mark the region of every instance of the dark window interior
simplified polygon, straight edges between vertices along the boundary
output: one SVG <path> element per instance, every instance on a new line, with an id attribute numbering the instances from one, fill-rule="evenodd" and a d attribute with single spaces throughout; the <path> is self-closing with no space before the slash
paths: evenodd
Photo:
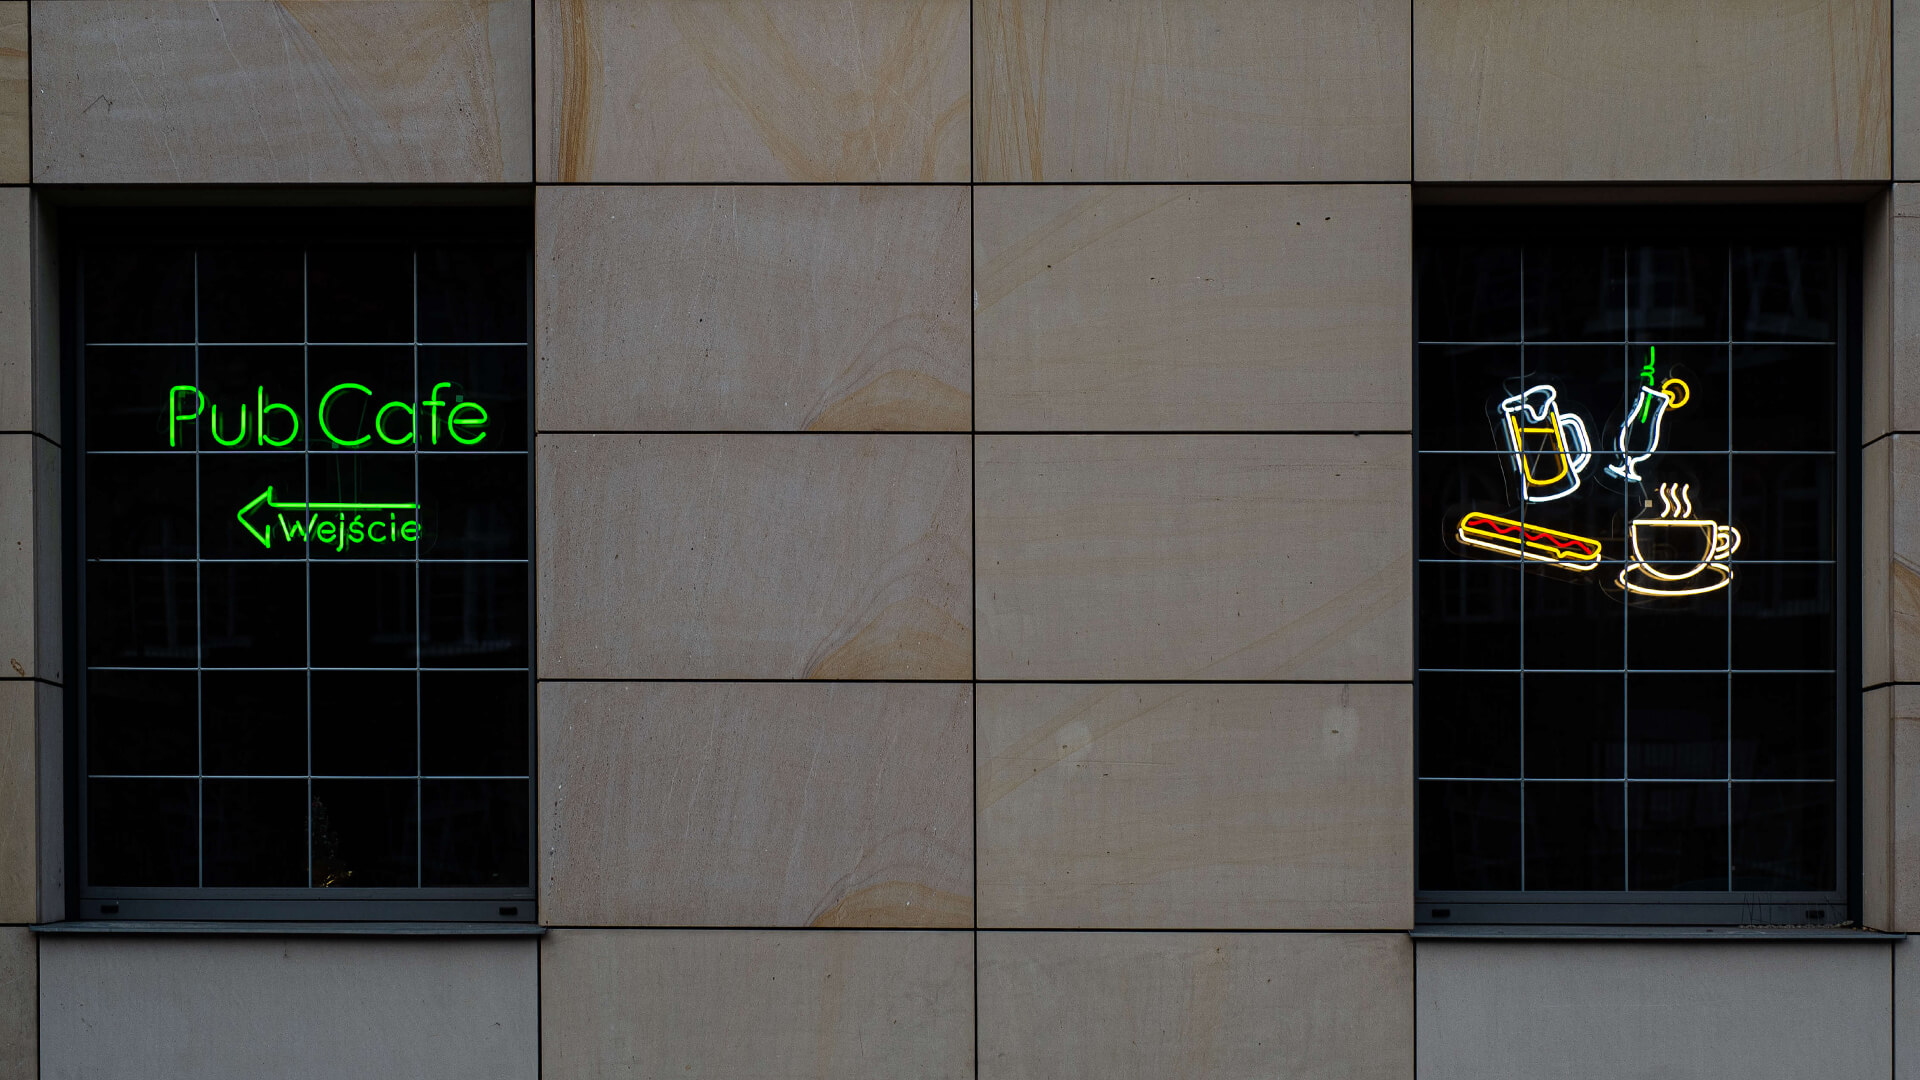
<path id="1" fill-rule="evenodd" d="M 1842 408 L 1851 358 L 1846 229 L 1819 213 L 1760 208 L 1738 212 L 1436 212 L 1423 219 L 1417 250 L 1418 884 L 1422 920 L 1843 922 L 1847 844 L 1845 745 L 1856 681 L 1840 628 L 1846 599 L 1849 419 Z M 1648 915 L 1649 905 L 1710 901 L 1690 914 Z"/>
<path id="2" fill-rule="evenodd" d="M 64 254 L 76 440 L 78 639 L 85 670 L 76 707 L 82 768 L 82 916 L 269 914 L 278 902 L 480 899 L 531 895 L 529 214 L 488 211 L 106 212 L 74 216 Z M 409 913 L 487 918 L 516 908 L 458 902 Z"/>

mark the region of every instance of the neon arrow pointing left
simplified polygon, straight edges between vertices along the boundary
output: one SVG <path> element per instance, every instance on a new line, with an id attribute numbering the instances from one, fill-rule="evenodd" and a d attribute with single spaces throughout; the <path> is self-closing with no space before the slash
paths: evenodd
<path id="1" fill-rule="evenodd" d="M 359 513 L 369 511 L 396 510 L 418 510 L 418 503 L 334 502 L 278 502 L 273 500 L 273 489 L 270 484 L 264 492 L 242 507 L 236 514 L 236 518 L 243 527 L 270 550 L 272 531 L 270 525 L 258 527 L 247 518 L 250 513 L 261 507 L 274 511 L 295 511 L 305 514 L 325 512 Z M 304 541 L 306 531 L 304 527 L 298 531 Z"/>

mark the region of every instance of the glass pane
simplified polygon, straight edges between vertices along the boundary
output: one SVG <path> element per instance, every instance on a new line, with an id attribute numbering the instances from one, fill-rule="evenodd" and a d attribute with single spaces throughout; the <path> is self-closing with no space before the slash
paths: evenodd
<path id="1" fill-rule="evenodd" d="M 349 776 L 414 775 L 418 737 L 416 698 L 418 692 L 415 672 L 356 671 L 352 672 L 317 671 L 313 673 L 312 740 L 315 775 Z"/>
<path id="2" fill-rule="evenodd" d="M 197 814 L 199 781 L 192 779 L 93 779 L 88 781 L 87 830 L 88 883 L 95 886 L 134 887 L 176 887 L 197 885 L 199 875 Z"/>
<path id="3" fill-rule="evenodd" d="M 1778 565 L 1750 564 L 1738 566 L 1733 590 L 1733 665 L 1737 668 L 1831 669 L 1834 662 L 1833 591 L 1833 565 Z"/>
<path id="4" fill-rule="evenodd" d="M 1733 347 L 1733 447 L 1737 450 L 1832 450 L 1835 446 L 1836 411 L 1835 346 L 1770 345 Z"/>
<path id="5" fill-rule="evenodd" d="M 193 449 L 198 443 L 200 401 L 189 388 L 196 386 L 195 354 L 193 348 L 107 348 L 85 349 L 85 435 L 87 449 L 94 451 L 149 451 Z"/>
<path id="6" fill-rule="evenodd" d="M 1741 544 L 1732 557 L 1736 560 L 1828 560 L 1835 557 L 1834 532 L 1837 491 L 1834 480 L 1834 458 L 1828 455 L 1742 453 L 1732 459 L 1735 498 L 1732 523 L 1739 529 Z"/>
<path id="7" fill-rule="evenodd" d="M 1526 888 L 1529 892 L 1555 890 L 1615 890 L 1623 887 L 1625 838 L 1624 785 L 1618 783 L 1546 782 L 1525 785 L 1526 849 Z"/>
<path id="8" fill-rule="evenodd" d="M 219 453 L 240 452 L 295 451 L 303 449 L 311 432 L 305 384 L 306 355 L 301 347 L 203 346 L 198 351 L 196 384 L 201 396 L 190 401 L 182 395 L 183 412 L 191 412 L 197 404 L 201 413 L 193 422 L 202 450 Z"/>
<path id="9" fill-rule="evenodd" d="M 1632 339 L 1638 341 L 1725 341 L 1728 336 L 1728 253 L 1723 245 L 1675 247 L 1637 247 L 1632 250 L 1628 274 L 1633 304 L 1628 320 Z"/>
<path id="10" fill-rule="evenodd" d="M 423 635 L 421 665 L 442 668 L 463 667 L 523 668 L 527 666 L 528 593 L 527 564 L 468 563 L 421 564 Z"/>
<path id="11" fill-rule="evenodd" d="M 1724 670 L 1728 662 L 1728 589 L 1722 588 L 1713 592 L 1695 595 L 1636 596 L 1628 608 L 1628 658 L 1631 668 L 1643 669 Z M 1669 583 L 1648 581 L 1650 587 L 1663 587 Z"/>
<path id="12" fill-rule="evenodd" d="M 424 530 L 422 558 L 526 558 L 528 550 L 527 459 L 518 455 L 481 455 L 471 456 L 428 454 L 419 456 L 421 513 Z"/>
<path id="13" fill-rule="evenodd" d="M 304 666 L 307 662 L 307 566 L 294 562 L 255 562 L 251 563 L 205 563 L 200 565 L 202 602 L 201 634 L 204 666 L 259 668 Z"/>
<path id="14" fill-rule="evenodd" d="M 529 429 L 528 390 L 529 353 L 526 347 L 422 347 L 418 351 L 418 391 L 421 402 L 422 450 L 457 452 L 469 450 L 490 451 L 527 450 Z"/>
<path id="15" fill-rule="evenodd" d="M 92 774 L 194 774 L 197 770 L 198 734 L 197 675 L 190 671 L 90 671 L 87 676 L 88 740 L 87 771 Z"/>
<path id="16" fill-rule="evenodd" d="M 91 454 L 86 461 L 87 522 L 86 547 L 89 558 L 194 558 L 195 458 L 190 455 Z"/>
<path id="17" fill-rule="evenodd" d="M 412 563 L 316 562 L 310 566 L 312 581 L 312 664 L 317 667 L 362 667 L 411 668 L 417 665 L 415 567 Z"/>
<path id="18" fill-rule="evenodd" d="M 1623 250 L 1617 247 L 1566 247 L 1534 246 L 1525 250 L 1525 337 L 1530 341 L 1624 341 L 1626 289 Z"/>
<path id="19" fill-rule="evenodd" d="M 198 251 L 199 339 L 204 342 L 303 342 L 303 262 L 301 249 L 291 246 L 259 246 L 255 247 L 206 247 Z"/>
<path id="20" fill-rule="evenodd" d="M 311 446 L 317 450 L 352 450 L 362 453 L 406 453 L 414 450 L 416 423 L 425 426 L 414 397 L 414 356 L 411 347 L 313 347 L 307 351 L 307 392 L 313 423 Z"/>
<path id="21" fill-rule="evenodd" d="M 416 550 L 421 516 L 415 508 L 417 457 L 411 454 L 367 454 L 357 453 L 312 453 L 307 460 L 313 502 L 329 507 L 311 512 L 309 553 L 315 560 L 413 560 Z M 524 468 L 526 460 L 514 458 Z"/>
<path id="22" fill-rule="evenodd" d="M 1511 890 L 1521 888 L 1521 784 L 1477 781 L 1419 781 L 1419 888 L 1425 890 Z"/>
<path id="23" fill-rule="evenodd" d="M 419 251 L 419 302 L 420 340 L 424 342 L 523 342 L 527 340 L 527 256 L 522 249 L 491 246 L 426 246 Z"/>
<path id="24" fill-rule="evenodd" d="M 1523 655 L 1529 669 L 1620 670 L 1625 640 L 1625 607 L 1623 594 L 1607 586 L 1623 565 L 1617 562 L 1604 562 L 1578 575 L 1563 571 L 1549 570 L 1525 575 L 1523 586 L 1525 599 Z M 1617 555 L 1618 543 L 1603 541 Z"/>
<path id="25" fill-rule="evenodd" d="M 1421 345 L 1418 350 L 1420 377 L 1420 407 L 1419 447 L 1420 451 L 1496 451 L 1505 446 L 1504 415 L 1498 408 L 1499 402 L 1523 389 L 1518 383 L 1524 367 L 1521 348 L 1514 346 Z"/>
<path id="26" fill-rule="evenodd" d="M 1420 676 L 1419 774 L 1428 777 L 1457 778 L 1515 778 L 1519 776 L 1520 675 L 1514 674 L 1428 672 Z"/>
<path id="27" fill-rule="evenodd" d="M 1473 561 L 1516 561 L 1521 547 L 1521 513 L 1510 507 L 1507 455 L 1486 453 L 1423 453 L 1418 460 L 1422 528 L 1418 554 L 1423 559 L 1465 559 Z"/>
<path id="28" fill-rule="evenodd" d="M 1691 675 L 1635 673 L 1628 680 L 1629 712 L 1628 719 L 1629 775 L 1637 779 L 1721 779 L 1727 777 L 1728 716 L 1727 707 L 1728 677 L 1721 674 Z"/>
<path id="29" fill-rule="evenodd" d="M 1820 246 L 1738 246 L 1733 249 L 1734 334 L 1740 339 L 1752 341 L 1773 340 L 1830 341 L 1836 339 L 1837 262 L 1831 249 Z"/>
<path id="30" fill-rule="evenodd" d="M 88 247 L 81 255 L 84 303 L 83 336 L 88 344 L 116 342 L 141 343 L 192 342 L 194 338 L 194 257 L 190 247 Z"/>
<path id="31" fill-rule="evenodd" d="M 1672 479 L 1662 474 L 1666 454 L 1678 452 L 1722 452 L 1730 449 L 1730 353 L 1728 345 L 1664 344 L 1629 347 L 1627 411 L 1609 419 L 1604 431 L 1596 432 L 1596 441 L 1608 452 L 1608 464 L 1618 464 L 1619 427 L 1632 411 L 1657 437 L 1647 441 L 1655 450 L 1648 467 L 1635 469 L 1656 483 Z M 1653 406 L 1658 402 L 1648 391 L 1660 391 L 1670 402 L 1662 409 L 1656 426 Z"/>
<path id="32" fill-rule="evenodd" d="M 202 674 L 203 712 L 203 766 L 208 775 L 305 776 L 307 769 L 307 674 L 301 670 L 284 671 L 209 671 Z"/>
<path id="33" fill-rule="evenodd" d="M 1524 677 L 1525 776 L 1529 778 L 1577 779 L 1619 779 L 1622 775 L 1622 742 L 1623 732 L 1622 677 L 1614 673 L 1597 675 L 1541 673 L 1530 671 Z"/>
<path id="34" fill-rule="evenodd" d="M 188 563 L 106 563 L 89 566 L 86 602 L 87 659 L 90 666 L 194 666 L 199 655 L 196 637 L 195 565 Z"/>
<path id="35" fill-rule="evenodd" d="M 1490 247 L 1460 246 L 1425 250 L 1420 257 L 1420 293 L 1417 334 L 1421 341 L 1516 341 L 1520 338 L 1521 250 L 1518 245 Z"/>
<path id="36" fill-rule="evenodd" d="M 1737 674 L 1732 677 L 1732 775 L 1738 779 L 1833 779 L 1837 775 L 1835 761 L 1835 679 L 1832 675 L 1806 674 Z"/>
<path id="37" fill-rule="evenodd" d="M 522 887 L 530 884 L 528 782 L 523 780 L 422 780 L 423 817 L 424 885 Z"/>
<path id="38" fill-rule="evenodd" d="M 421 674 L 421 746 L 423 771 L 430 776 L 524 776 L 528 774 L 528 724 L 530 677 L 526 672 L 429 672 Z"/>
<path id="39" fill-rule="evenodd" d="M 395 246 L 312 247 L 308 253 L 308 339 L 313 342 L 393 343 L 414 341 L 412 250 Z"/>
<path id="40" fill-rule="evenodd" d="M 416 796 L 417 780 L 318 780 L 312 781 L 312 885 L 319 887 L 354 888 L 415 885 L 417 881 L 418 823 Z"/>
<path id="41" fill-rule="evenodd" d="M 1792 784 L 1742 783 L 1733 785 L 1733 858 L 1736 889 L 1797 890 L 1830 890 L 1835 887 L 1836 787 L 1828 783 L 1800 783 Z"/>
<path id="42" fill-rule="evenodd" d="M 1728 786 L 1725 782 L 1705 784 L 1639 782 L 1628 784 L 1629 850 L 1629 890 L 1724 891 L 1727 887 L 1727 820 Z"/>
<path id="43" fill-rule="evenodd" d="M 203 782 L 205 886 L 297 887 L 306 883 L 306 780 L 231 780 L 209 779 Z"/>
<path id="44" fill-rule="evenodd" d="M 1421 625 L 1419 661 L 1422 668 L 1518 669 L 1520 660 L 1520 572 L 1517 566 L 1469 563 L 1423 563 L 1418 566 L 1421 592 Z"/>
<path id="45" fill-rule="evenodd" d="M 241 454 L 199 455 L 200 554 L 206 559 L 303 559 L 308 547 L 302 538 L 303 516 L 299 509 L 280 508 L 274 504 L 302 504 L 307 498 L 305 457 L 298 454 Z"/>

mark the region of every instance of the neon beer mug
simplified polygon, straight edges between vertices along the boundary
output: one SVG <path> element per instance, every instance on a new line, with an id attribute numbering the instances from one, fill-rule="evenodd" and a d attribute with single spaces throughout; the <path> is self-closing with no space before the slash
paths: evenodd
<path id="1" fill-rule="evenodd" d="M 1544 384 L 1531 387 L 1499 403 L 1505 421 L 1503 428 L 1522 481 L 1522 498 L 1529 502 L 1548 502 L 1572 494 L 1580 487 L 1580 474 L 1592 460 L 1591 445 L 1583 420 L 1577 414 L 1559 412 L 1554 386 Z"/>

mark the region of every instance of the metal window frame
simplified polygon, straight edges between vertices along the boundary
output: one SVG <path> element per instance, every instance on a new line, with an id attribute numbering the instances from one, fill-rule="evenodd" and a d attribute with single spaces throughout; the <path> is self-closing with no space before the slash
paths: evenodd
<path id="1" fill-rule="evenodd" d="M 529 192 L 499 192 L 486 199 L 436 197 L 439 193 L 380 192 L 370 200 L 358 192 L 281 195 L 191 191 L 157 199 L 147 193 L 81 199 L 59 210 L 58 276 L 61 406 L 65 435 L 62 474 L 64 644 L 72 680 L 64 701 L 67 918 L 74 921 L 181 920 L 217 922 L 462 923 L 531 923 L 537 920 L 537 601 L 538 575 L 532 572 L 537 542 L 536 383 L 533 347 L 533 213 Z M 86 431 L 81 399 L 81 248 L 94 242 L 171 243 L 206 246 L 268 238 L 307 245 L 316 237 L 353 242 L 393 242 L 397 237 L 414 246 L 471 239 L 478 236 L 518 236 L 525 257 L 526 352 L 527 586 L 526 609 L 527 885 L 511 887 L 396 887 L 340 889 L 311 887 L 93 887 L 88 881 L 85 708 L 87 695 L 85 513 Z"/>
<path id="2" fill-rule="evenodd" d="M 1429 204 L 1414 207 L 1412 354 L 1413 422 L 1410 454 L 1413 480 L 1410 531 L 1415 570 L 1414 667 L 1415 925 L 1422 928 L 1486 925 L 1749 926 L 1858 926 L 1861 919 L 1861 748 L 1862 698 L 1860 582 L 1863 220 L 1859 203 L 1732 201 L 1721 204 L 1622 205 L 1568 202 L 1544 205 L 1536 198 L 1517 203 Z M 1420 469 L 1420 265 L 1425 252 L 1439 241 L 1534 245 L 1597 235 L 1624 236 L 1623 245 L 1646 243 L 1636 236 L 1655 229 L 1672 229 L 1676 240 L 1736 244 L 1757 221 L 1766 232 L 1763 242 L 1801 237 L 1833 245 L 1840 261 L 1837 287 L 1834 618 L 1835 748 L 1835 889 L 1819 891 L 1538 891 L 1431 890 L 1418 888 L 1421 640 L 1419 609 Z"/>

